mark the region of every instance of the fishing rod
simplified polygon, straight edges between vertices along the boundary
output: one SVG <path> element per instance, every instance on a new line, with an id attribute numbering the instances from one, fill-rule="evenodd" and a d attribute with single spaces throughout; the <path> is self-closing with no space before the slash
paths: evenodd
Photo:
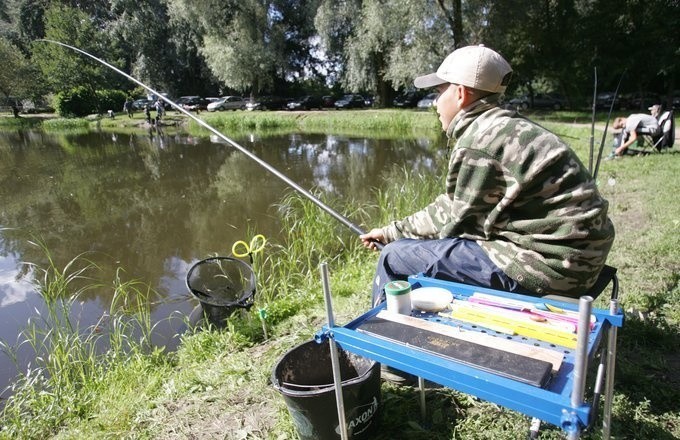
<path id="1" fill-rule="evenodd" d="M 615 102 L 617 98 L 619 89 L 626 71 L 624 70 L 620 77 L 615 91 L 610 106 L 606 122 L 601 141 L 593 175 L 593 180 L 596 181 L 602 154 L 606 138 L 608 127 L 611 117 Z"/>
<path id="2" fill-rule="evenodd" d="M 327 213 L 358 235 L 364 234 L 363 230 L 320 200 L 308 191 L 300 186 L 275 168 L 251 152 L 210 125 L 203 120 L 194 115 L 170 99 L 123 71 L 103 60 L 81 49 L 58 41 L 47 39 L 41 39 L 36 41 L 42 41 L 59 45 L 71 49 L 92 59 L 115 71 L 147 90 L 154 95 L 166 102 L 178 111 L 184 114 L 232 146 L 240 151 L 290 186 L 315 204 Z M 376 246 L 380 249 L 382 244 L 376 242 Z"/>
<path id="3" fill-rule="evenodd" d="M 595 121 L 597 98 L 597 69 L 595 66 L 594 71 L 594 76 L 593 99 L 592 107 L 591 124 L 591 133 L 589 143 L 590 148 L 589 151 L 589 164 L 588 168 L 592 176 L 593 171 L 594 149 L 594 139 Z"/>

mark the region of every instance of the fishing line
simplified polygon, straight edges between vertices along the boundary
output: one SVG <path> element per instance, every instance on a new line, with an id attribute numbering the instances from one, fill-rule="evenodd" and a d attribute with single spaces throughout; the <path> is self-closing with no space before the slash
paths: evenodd
<path id="1" fill-rule="evenodd" d="M 41 39 L 36 41 L 42 41 L 59 45 L 70 49 L 80 53 L 98 62 L 120 74 L 147 90 L 170 105 L 176 110 L 184 114 L 253 160 L 311 201 L 327 213 L 358 235 L 364 234 L 363 230 L 310 193 L 272 166 L 234 141 L 223 134 L 201 119 L 195 116 L 170 99 L 123 71 L 103 60 L 81 49 L 58 41 L 47 39 Z M 376 243 L 379 249 L 383 247 L 381 243 Z"/>

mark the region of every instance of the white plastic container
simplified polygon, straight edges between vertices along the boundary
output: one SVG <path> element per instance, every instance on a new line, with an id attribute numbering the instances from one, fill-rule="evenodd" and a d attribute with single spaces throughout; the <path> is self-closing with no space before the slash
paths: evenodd
<path id="1" fill-rule="evenodd" d="M 386 302 L 387 311 L 406 315 L 410 315 L 412 310 L 410 293 L 411 291 L 411 285 L 406 281 L 393 281 L 385 284 Z"/>
<path id="2" fill-rule="evenodd" d="M 452 293 L 446 289 L 438 287 L 422 287 L 412 290 L 411 297 L 412 308 L 418 310 L 429 312 L 438 312 L 446 309 L 453 299 Z"/>

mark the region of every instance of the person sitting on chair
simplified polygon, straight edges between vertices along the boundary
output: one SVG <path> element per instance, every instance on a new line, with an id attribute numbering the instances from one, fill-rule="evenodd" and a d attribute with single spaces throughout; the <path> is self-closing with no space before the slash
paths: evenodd
<path id="1" fill-rule="evenodd" d="M 614 149 L 608 158 L 609 159 L 622 156 L 630 146 L 637 142 L 638 138 L 638 132 L 643 131 L 647 134 L 652 134 L 659 132 L 659 126 L 657 118 L 651 115 L 643 114 L 632 114 L 627 117 L 619 117 L 615 119 L 612 127 L 616 130 L 623 130 L 614 137 Z"/>
<path id="2" fill-rule="evenodd" d="M 592 177 L 572 149 L 554 134 L 518 114 L 500 107 L 499 101 L 510 80 L 512 69 L 502 55 L 482 45 L 459 48 L 450 54 L 435 73 L 415 78 L 414 85 L 419 88 L 435 88 L 440 94 L 434 105 L 443 129 L 449 140 L 450 156 L 444 191 L 432 203 L 409 216 L 360 235 L 363 246 L 377 250 L 376 242 L 383 244 L 373 285 L 373 306 L 384 300 L 384 284 L 423 272 L 425 276 L 501 290 L 538 296 L 555 294 L 577 298 L 593 285 L 602 269 L 614 239 L 614 227 L 607 215 L 608 203 L 600 194 Z"/>

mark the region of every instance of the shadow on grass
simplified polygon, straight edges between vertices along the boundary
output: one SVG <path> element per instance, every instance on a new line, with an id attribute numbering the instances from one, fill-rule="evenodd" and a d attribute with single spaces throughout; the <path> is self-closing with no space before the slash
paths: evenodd
<path id="1" fill-rule="evenodd" d="M 377 431 L 372 438 L 376 440 L 410 439 L 417 440 L 447 440 L 453 438 L 453 435 L 456 419 L 462 416 L 461 410 L 458 406 L 452 390 L 443 388 L 426 390 L 426 409 L 427 413 L 425 419 L 421 419 L 420 396 L 418 389 L 406 386 L 402 387 L 383 384 L 381 392 L 382 400 L 382 411 Z"/>
<path id="2" fill-rule="evenodd" d="M 650 400 L 652 412 L 680 411 L 680 376 L 678 372 L 680 365 L 680 347 L 678 343 L 680 336 L 677 328 L 663 321 L 657 320 L 642 320 L 635 318 L 627 320 L 620 335 L 618 346 L 617 363 L 616 390 L 626 395 L 633 401 Z"/>

